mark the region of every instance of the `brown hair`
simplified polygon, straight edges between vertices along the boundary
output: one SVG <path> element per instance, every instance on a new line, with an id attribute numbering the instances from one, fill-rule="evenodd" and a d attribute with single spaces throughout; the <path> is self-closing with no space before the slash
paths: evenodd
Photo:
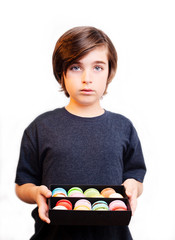
<path id="1" fill-rule="evenodd" d="M 108 84 L 111 82 L 116 72 L 117 66 L 117 53 L 115 48 L 109 37 L 102 31 L 94 27 L 86 26 L 76 27 L 69 30 L 62 35 L 58 40 L 55 47 L 53 54 L 52 60 L 54 76 L 60 84 L 67 97 L 69 97 L 69 94 L 65 88 L 64 79 L 63 75 L 66 75 L 66 72 L 69 66 L 73 64 L 76 60 L 80 60 L 83 57 L 93 49 L 100 46 L 106 46 L 108 50 L 109 73 L 105 92 L 104 93 L 105 95 L 107 88 Z"/>

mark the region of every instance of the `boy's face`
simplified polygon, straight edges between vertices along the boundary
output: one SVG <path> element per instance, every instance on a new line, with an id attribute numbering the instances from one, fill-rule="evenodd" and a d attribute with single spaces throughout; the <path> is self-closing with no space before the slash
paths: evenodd
<path id="1" fill-rule="evenodd" d="M 108 63 L 108 59 L 107 55 L 108 51 L 105 46 L 101 46 L 96 48 L 91 51 L 81 59 L 73 64 L 68 68 L 65 77 L 64 75 L 64 80 L 66 89 L 70 96 L 70 100 L 82 105 L 87 105 L 98 104 L 100 99 L 103 95 L 106 88 L 107 81 L 108 77 L 109 68 Z"/>

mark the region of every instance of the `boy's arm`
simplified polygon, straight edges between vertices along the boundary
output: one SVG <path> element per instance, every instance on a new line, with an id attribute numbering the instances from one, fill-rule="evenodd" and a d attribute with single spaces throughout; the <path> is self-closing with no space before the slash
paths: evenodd
<path id="1" fill-rule="evenodd" d="M 23 201 L 27 203 L 31 203 L 32 204 L 36 203 L 38 206 L 39 217 L 44 221 L 47 223 L 50 223 L 50 219 L 48 217 L 48 211 L 47 198 L 51 197 L 51 192 L 45 185 L 37 186 L 31 183 L 27 183 L 27 184 L 20 185 L 16 184 L 16 193 L 19 198 Z"/>
<path id="2" fill-rule="evenodd" d="M 128 179 L 123 182 L 123 184 L 126 190 L 126 195 L 128 196 L 132 211 L 132 215 L 133 215 L 136 209 L 137 203 L 137 198 L 142 194 L 143 190 L 143 183 L 140 182 L 136 180 L 131 178 L 132 179 Z"/>

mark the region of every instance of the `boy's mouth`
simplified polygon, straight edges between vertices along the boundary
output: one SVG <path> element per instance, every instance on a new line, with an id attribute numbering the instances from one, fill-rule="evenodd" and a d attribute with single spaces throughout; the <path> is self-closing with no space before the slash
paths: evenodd
<path id="1" fill-rule="evenodd" d="M 86 89 L 82 89 L 80 90 L 81 94 L 86 95 L 90 95 L 94 94 L 95 91 L 94 90 L 85 88 Z"/>
<path id="2" fill-rule="evenodd" d="M 93 90 L 91 89 L 81 89 L 81 92 L 93 92 Z"/>

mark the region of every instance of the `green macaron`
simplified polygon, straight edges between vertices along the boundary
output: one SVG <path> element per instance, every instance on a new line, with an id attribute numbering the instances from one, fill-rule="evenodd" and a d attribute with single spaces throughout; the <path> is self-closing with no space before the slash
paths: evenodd
<path id="1" fill-rule="evenodd" d="M 78 192 L 79 193 L 83 193 L 82 189 L 78 187 L 72 187 L 72 188 L 68 190 L 68 197 L 69 197 L 73 194 Z"/>
<path id="2" fill-rule="evenodd" d="M 97 189 L 93 188 L 88 188 L 84 193 L 85 197 L 95 197 L 93 198 L 97 197 L 100 197 L 100 193 Z"/>

